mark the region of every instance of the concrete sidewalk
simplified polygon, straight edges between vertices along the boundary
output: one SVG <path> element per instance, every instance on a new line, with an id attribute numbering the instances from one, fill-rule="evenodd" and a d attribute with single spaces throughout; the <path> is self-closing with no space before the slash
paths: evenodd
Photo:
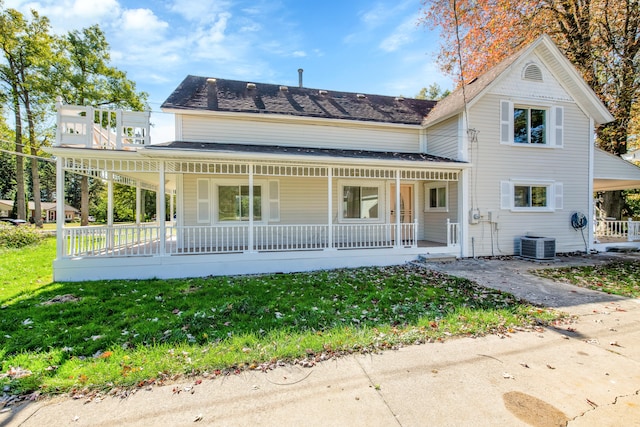
<path id="1" fill-rule="evenodd" d="M 507 337 L 490 336 L 476 339 L 454 339 L 441 343 L 412 346 L 376 355 L 355 355 L 324 362 L 312 368 L 286 366 L 267 373 L 250 371 L 234 376 L 206 379 L 198 384 L 193 380 L 137 392 L 124 399 L 110 397 L 89 402 L 60 398 L 28 403 L 0 416 L 0 424 L 12 426 L 72 425 L 76 426 L 149 425 L 160 426 L 203 425 L 232 426 L 423 426 L 427 425 L 444 426 L 526 426 L 640 426 L 640 300 L 621 299 L 572 287 L 551 291 L 544 280 L 536 281 L 526 273 L 527 267 L 518 268 L 504 260 L 499 266 L 492 261 L 467 260 L 478 263 L 471 270 L 479 277 L 484 269 L 487 276 L 500 266 L 501 286 L 516 287 L 526 293 L 525 282 L 541 287 L 549 301 L 557 301 L 566 292 L 587 299 L 579 304 L 555 305 L 563 310 L 580 315 L 576 323 L 532 332 L 520 332 Z M 436 267 L 441 270 L 466 269 L 466 260 Z"/>

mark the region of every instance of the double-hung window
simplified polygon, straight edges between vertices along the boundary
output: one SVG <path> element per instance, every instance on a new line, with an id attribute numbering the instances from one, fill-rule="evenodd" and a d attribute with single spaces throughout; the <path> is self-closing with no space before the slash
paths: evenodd
<path id="1" fill-rule="evenodd" d="M 218 221 L 222 222 L 227 221 L 248 221 L 250 210 L 250 194 L 248 185 L 218 185 Z M 253 186 L 253 219 L 259 222 L 262 218 L 262 186 Z"/>
<path id="2" fill-rule="evenodd" d="M 380 199 L 381 197 L 380 186 L 370 185 L 342 185 L 342 195 L 341 218 L 348 220 L 356 219 L 377 220 L 380 218 Z"/>
<path id="3" fill-rule="evenodd" d="M 437 211 L 446 212 L 448 209 L 448 205 L 447 182 L 441 182 L 439 183 L 433 183 L 425 184 L 425 211 Z"/>
<path id="4" fill-rule="evenodd" d="M 514 143 L 546 144 L 547 139 L 546 135 L 547 135 L 546 119 L 547 111 L 543 109 L 525 108 L 515 107 L 513 116 L 514 124 Z"/>
<path id="5" fill-rule="evenodd" d="M 563 106 L 551 106 L 551 107 L 519 105 L 503 99 L 500 103 L 500 143 L 505 144 L 523 146 L 539 146 L 559 148 L 563 146 L 564 110 Z"/>
<path id="6" fill-rule="evenodd" d="M 549 187 L 541 185 L 514 185 L 514 208 L 549 208 L 549 201 L 548 197 Z"/>

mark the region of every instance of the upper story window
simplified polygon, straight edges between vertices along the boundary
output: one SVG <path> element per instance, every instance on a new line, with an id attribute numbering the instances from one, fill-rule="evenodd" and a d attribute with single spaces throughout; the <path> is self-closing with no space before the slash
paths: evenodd
<path id="1" fill-rule="evenodd" d="M 525 108 L 515 107 L 513 116 L 514 130 L 514 143 L 546 144 L 547 140 L 547 118 L 547 111 L 543 109 Z"/>
<path id="2" fill-rule="evenodd" d="M 563 147 L 564 127 L 564 110 L 563 106 L 558 106 L 514 105 L 513 101 L 503 100 L 500 104 L 500 143 L 509 145 L 549 147 L 559 148 Z"/>

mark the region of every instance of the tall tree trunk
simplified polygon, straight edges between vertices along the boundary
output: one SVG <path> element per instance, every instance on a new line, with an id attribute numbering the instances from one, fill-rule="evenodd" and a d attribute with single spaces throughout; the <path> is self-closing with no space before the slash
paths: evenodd
<path id="1" fill-rule="evenodd" d="M 88 222 L 89 200 L 89 180 L 88 176 L 84 175 L 81 178 L 81 225 L 84 226 L 88 225 L 89 221 Z"/>
<path id="2" fill-rule="evenodd" d="M 32 194 L 34 205 L 34 212 L 33 217 L 34 223 L 37 228 L 42 228 L 43 223 L 41 205 L 41 196 L 39 172 L 39 167 L 37 158 L 31 157 Z M 30 150 L 32 156 L 37 156 L 38 153 L 35 132 L 35 124 L 30 102 L 30 98 L 29 93 L 25 91 L 23 97 L 27 119 Z"/>
<path id="3" fill-rule="evenodd" d="M 13 84 L 12 91 L 12 99 L 14 111 L 15 123 L 15 150 L 17 154 L 16 157 L 16 206 L 15 208 L 18 220 L 19 219 L 27 220 L 27 207 L 25 195 L 24 159 L 22 155 L 24 146 L 22 142 L 23 135 L 22 132 L 22 119 L 19 98 L 18 88 Z"/>
<path id="4" fill-rule="evenodd" d="M 603 193 L 603 197 L 602 208 L 605 213 L 606 217 L 611 217 L 620 220 L 622 219 L 622 212 L 624 204 L 624 199 L 622 195 L 622 191 L 608 191 Z"/>

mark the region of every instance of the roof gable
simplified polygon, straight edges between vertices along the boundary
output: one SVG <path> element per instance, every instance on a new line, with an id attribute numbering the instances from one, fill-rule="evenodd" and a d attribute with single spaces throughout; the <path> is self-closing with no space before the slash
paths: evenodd
<path id="1" fill-rule="evenodd" d="M 260 83 L 250 83 L 239 81 L 188 75 L 184 80 L 162 105 L 161 109 L 189 110 L 265 114 L 318 118 L 350 120 L 385 123 L 409 124 L 420 125 L 425 116 L 435 105 L 437 101 L 420 100 L 407 98 L 321 90 L 303 87 L 290 87 Z"/>
<path id="2" fill-rule="evenodd" d="M 596 124 L 604 124 L 614 119 L 604 105 L 570 62 L 560 51 L 548 35 L 543 35 L 532 43 L 504 60 L 477 78 L 472 80 L 464 86 L 464 90 L 460 87 L 439 103 L 429 113 L 423 123 L 427 127 L 461 113 L 464 109 L 466 100 L 467 106 L 471 106 L 486 93 L 494 88 L 509 72 L 523 65 L 533 57 L 538 58 L 571 98 L 590 116 L 594 118 Z"/>

